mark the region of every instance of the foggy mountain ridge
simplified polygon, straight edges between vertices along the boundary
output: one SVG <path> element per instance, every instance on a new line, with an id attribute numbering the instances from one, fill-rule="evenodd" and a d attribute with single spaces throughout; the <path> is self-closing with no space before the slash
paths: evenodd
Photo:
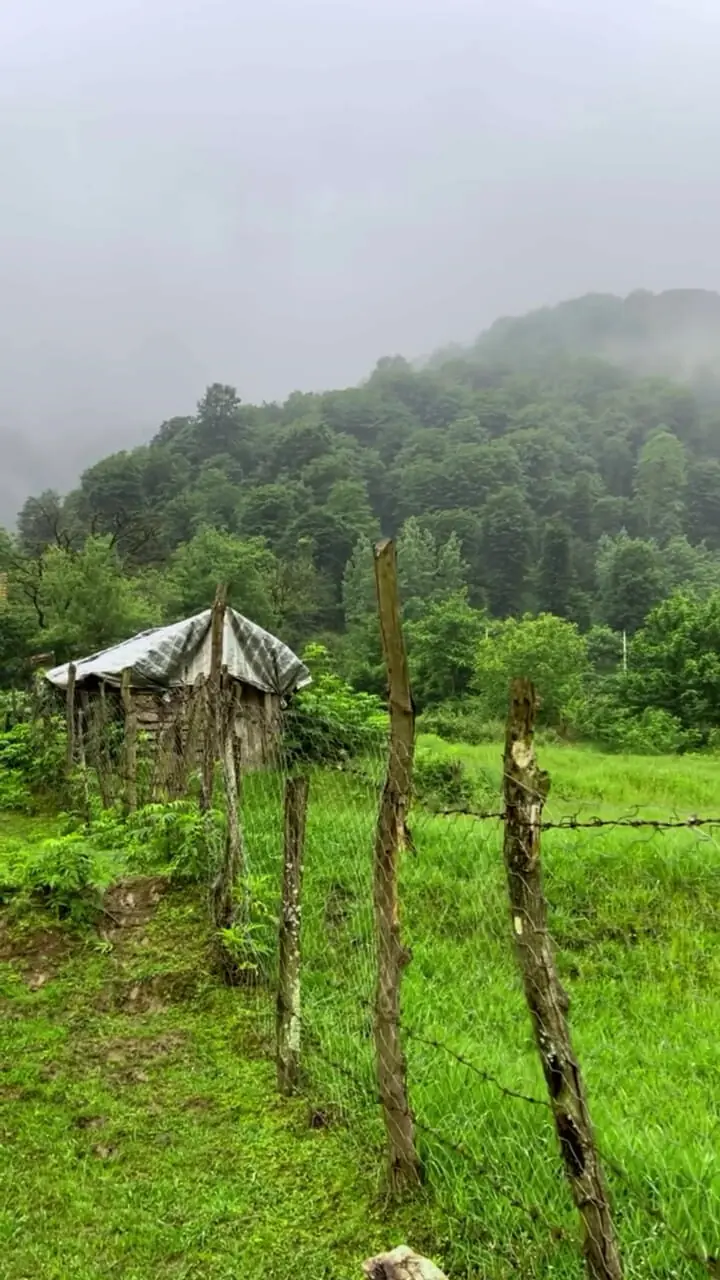
<path id="1" fill-rule="evenodd" d="M 692 382 L 699 379 L 720 385 L 720 293 L 701 289 L 675 289 L 657 293 L 637 289 L 625 297 L 610 294 L 592 293 L 518 316 L 498 318 L 469 348 L 453 342 L 426 358 L 414 361 L 415 367 L 437 368 L 456 358 L 532 369 L 558 356 L 602 358 L 639 376 L 658 375 Z M 45 489 L 70 490 L 84 469 L 111 453 L 149 442 L 162 422 L 182 413 L 191 413 L 204 388 L 200 379 L 191 386 L 191 375 L 200 373 L 189 361 L 178 376 L 178 393 L 174 404 L 160 405 L 156 394 L 151 397 L 141 420 L 117 404 L 96 403 L 97 428 L 90 436 L 72 431 L 72 411 L 55 420 L 60 438 L 49 447 L 46 439 L 34 441 L 22 436 L 8 424 L 0 429 L 0 444 L 5 462 L 0 480 L 0 524 L 11 524 L 24 499 Z M 81 383 L 77 389 L 77 405 L 83 404 Z"/>
<path id="2" fill-rule="evenodd" d="M 612 294 L 593 293 L 549 307 L 539 308 L 519 317 L 502 317 L 483 333 L 465 354 L 476 358 L 502 360 L 512 364 L 541 361 L 553 355 L 594 356 L 626 368 L 640 376 L 656 375 L 691 381 L 709 372 L 720 378 L 720 292 L 698 289 L 672 289 L 657 294 L 639 289 L 623 298 Z"/>

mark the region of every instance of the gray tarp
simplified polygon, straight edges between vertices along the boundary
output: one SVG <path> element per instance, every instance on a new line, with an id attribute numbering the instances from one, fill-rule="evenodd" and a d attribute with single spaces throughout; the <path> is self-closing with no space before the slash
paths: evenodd
<path id="1" fill-rule="evenodd" d="M 210 667 L 210 639 L 211 609 L 188 619 L 141 633 L 119 644 L 76 662 L 76 682 L 81 683 L 90 676 L 118 684 L 122 671 L 130 668 L 134 685 L 176 686 L 194 683 L 200 674 L 208 675 Z M 259 690 L 284 695 L 310 682 L 309 672 L 297 656 L 277 638 L 228 607 L 225 614 L 222 660 L 231 676 Z M 68 663 L 46 672 L 46 678 L 57 687 L 67 687 Z"/>

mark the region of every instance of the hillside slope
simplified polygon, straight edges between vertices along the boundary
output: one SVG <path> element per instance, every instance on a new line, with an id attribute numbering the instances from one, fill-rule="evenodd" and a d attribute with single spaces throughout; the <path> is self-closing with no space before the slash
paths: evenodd
<path id="1" fill-rule="evenodd" d="M 591 355 L 606 359 L 645 376 L 654 374 L 699 381 L 720 378 L 720 293 L 697 289 L 675 289 L 656 294 L 640 289 L 623 298 L 608 294 L 591 294 L 532 312 L 522 317 L 500 319 L 478 338 L 471 355 L 484 361 L 503 361 L 515 366 L 536 365 L 556 355 Z"/>

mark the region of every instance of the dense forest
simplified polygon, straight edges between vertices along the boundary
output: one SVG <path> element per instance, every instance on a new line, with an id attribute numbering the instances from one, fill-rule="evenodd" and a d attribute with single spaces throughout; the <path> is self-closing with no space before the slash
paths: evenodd
<path id="1" fill-rule="evenodd" d="M 300 649 L 310 641 L 356 687 L 374 691 L 382 687 L 373 611 L 371 541 L 381 534 L 397 536 L 402 589 L 418 704 L 431 717 L 499 714 L 506 671 L 521 662 L 545 684 L 546 724 L 628 745 L 636 735 L 672 746 L 701 745 L 720 723 L 720 487 L 720 390 L 714 353 L 720 349 L 720 297 L 693 292 L 617 299 L 596 295 L 492 327 L 471 349 L 448 348 L 417 368 L 401 357 L 382 358 L 362 386 L 321 393 L 293 393 L 284 403 L 244 404 L 232 386 L 210 385 L 192 416 L 166 420 L 148 445 L 107 457 L 84 471 L 77 488 L 64 497 L 50 490 L 25 501 L 15 531 L 0 532 L 0 681 L 25 683 L 38 663 L 94 650 L 141 628 L 206 608 L 218 580 L 228 581 L 234 606 Z M 661 377 L 658 365 L 687 380 Z"/>

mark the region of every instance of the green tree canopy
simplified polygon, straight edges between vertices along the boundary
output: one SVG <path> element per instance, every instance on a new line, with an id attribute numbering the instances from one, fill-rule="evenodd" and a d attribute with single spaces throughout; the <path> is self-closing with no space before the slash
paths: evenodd
<path id="1" fill-rule="evenodd" d="M 579 696 L 588 671 L 587 643 L 575 624 L 549 614 L 527 615 L 520 619 L 510 618 L 495 624 L 478 643 L 474 687 L 490 718 L 504 718 L 507 710 L 510 680 L 523 675 L 533 681 L 539 693 L 541 722 L 550 725 L 562 725 L 566 711 L 573 699 Z"/>

